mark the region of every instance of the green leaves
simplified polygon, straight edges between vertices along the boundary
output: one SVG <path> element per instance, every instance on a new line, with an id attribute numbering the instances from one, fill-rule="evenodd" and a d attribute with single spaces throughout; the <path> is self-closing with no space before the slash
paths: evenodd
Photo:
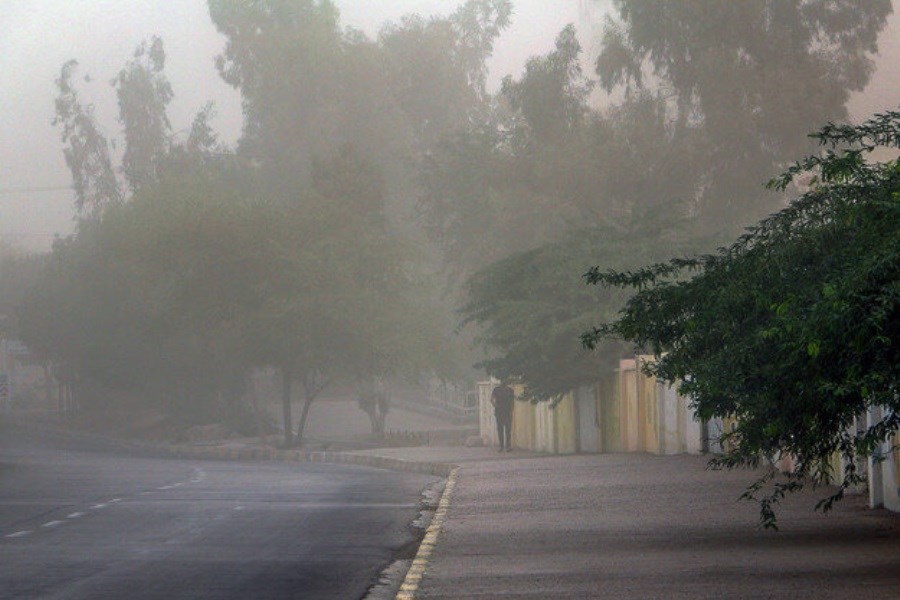
<path id="1" fill-rule="evenodd" d="M 818 342 L 812 341 L 807 344 L 807 352 L 810 357 L 815 358 L 819 356 L 820 350 L 820 343 Z"/>
<path id="2" fill-rule="evenodd" d="M 662 355 L 652 368 L 657 377 L 675 383 L 694 400 L 700 415 L 737 418 L 732 448 L 716 463 L 727 467 L 757 465 L 760 456 L 791 455 L 798 466 L 788 482 L 760 481 L 749 489 L 747 497 L 760 501 L 762 525 L 774 526 L 774 506 L 788 493 L 810 483 L 816 485 L 830 481 L 832 458 L 838 453 L 848 465 L 896 431 L 900 404 L 900 207 L 897 194 L 900 184 L 897 160 L 881 164 L 860 158 L 881 142 L 900 143 L 900 110 L 881 114 L 857 127 L 829 125 L 814 136 L 831 150 L 796 163 L 779 178 L 782 189 L 802 173 L 814 170 L 822 174 L 819 184 L 715 254 L 653 265 L 636 271 L 609 271 L 597 267 L 587 275 L 590 283 L 636 289 L 619 318 L 584 333 L 585 344 L 596 348 L 602 336 L 619 336 Z M 845 472 L 838 492 L 818 505 L 825 511 L 860 479 L 853 470 Z M 882 408 L 887 417 L 858 434 L 855 424 L 869 408 Z M 764 495 L 762 484 L 772 483 Z"/>

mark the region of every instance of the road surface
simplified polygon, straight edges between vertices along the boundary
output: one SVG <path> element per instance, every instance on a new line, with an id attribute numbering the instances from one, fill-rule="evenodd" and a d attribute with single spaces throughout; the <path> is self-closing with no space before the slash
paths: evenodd
<path id="1" fill-rule="evenodd" d="M 295 463 L 245 463 L 139 458 L 69 447 L 0 427 L 0 598 L 130 599 L 151 598 L 360 598 L 398 551 L 413 540 L 408 526 L 416 517 L 420 493 L 433 477 L 348 466 Z"/>

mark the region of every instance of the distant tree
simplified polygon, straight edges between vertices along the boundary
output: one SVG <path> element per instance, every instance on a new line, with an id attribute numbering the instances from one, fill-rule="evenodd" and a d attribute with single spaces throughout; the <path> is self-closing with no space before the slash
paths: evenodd
<path id="1" fill-rule="evenodd" d="M 595 67 L 604 90 L 657 90 L 670 98 L 673 117 L 680 126 L 698 128 L 704 138 L 703 150 L 693 165 L 697 207 L 707 231 L 733 231 L 778 207 L 782 201 L 776 194 L 764 194 L 759 182 L 792 158 L 812 149 L 804 135 L 825 121 L 845 119 L 848 95 L 864 88 L 872 72 L 877 38 L 892 10 L 890 0 L 853 0 L 836 4 L 826 0 L 755 0 L 751 2 L 721 2 L 717 0 L 614 0 L 614 18 L 607 18 L 602 35 L 602 48 Z"/>
<path id="2" fill-rule="evenodd" d="M 725 454 L 711 462 L 718 467 L 760 466 L 765 458 L 787 453 L 796 459 L 796 470 L 782 478 L 771 464 L 744 496 L 760 501 L 762 525 L 775 527 L 774 506 L 787 492 L 828 483 L 836 475 L 840 487 L 816 506 L 826 510 L 864 476 L 856 470 L 856 457 L 869 455 L 900 428 L 900 163 L 895 159 L 883 163 L 867 162 L 871 152 L 881 146 L 900 148 L 900 112 L 887 112 L 857 127 L 830 124 L 814 135 L 824 149 L 794 165 L 769 185 L 783 191 L 800 177 L 811 178 L 811 188 L 779 212 L 757 224 L 733 244 L 713 254 L 673 260 L 630 271 L 596 267 L 587 273 L 589 283 L 636 289 L 619 318 L 584 334 L 585 345 L 594 347 L 608 336 L 622 337 L 659 358 L 646 368 L 660 380 L 677 385 L 691 399 L 700 418 L 736 417 L 736 431 L 725 434 Z M 882 417 L 858 434 L 854 422 L 872 408 Z M 837 453 L 845 460 L 843 474 L 834 473 L 832 458 Z"/>
<path id="3" fill-rule="evenodd" d="M 405 243 L 396 235 L 388 232 L 385 214 L 385 199 L 380 171 L 365 160 L 351 147 L 343 148 L 330 158 L 316 161 L 313 172 L 314 189 L 301 191 L 291 202 L 272 201 L 266 237 L 273 249 L 272 268 L 266 278 L 264 302 L 242 321 L 244 347 L 252 364 L 275 367 L 281 374 L 285 445 L 301 444 L 311 408 L 323 391 L 334 382 L 353 384 L 421 372 L 433 364 L 424 343 L 436 344 L 437 335 L 430 335 L 430 308 L 421 301 L 426 298 L 412 274 L 415 264 Z M 303 393 L 303 404 L 296 429 L 292 413 L 294 383 L 299 383 Z"/>
<path id="4" fill-rule="evenodd" d="M 514 110 L 520 112 L 524 121 L 533 132 L 537 143 L 551 143 L 563 141 L 583 123 L 588 111 L 586 101 L 594 83 L 584 77 L 580 63 L 582 48 L 577 39 L 574 25 L 569 24 L 557 36 L 554 50 L 542 57 L 532 57 L 526 64 L 522 79 L 516 83 L 509 75 L 503 81 L 502 92 Z"/>
<path id="5" fill-rule="evenodd" d="M 636 222 L 629 228 L 601 226 L 571 232 L 561 241 L 507 257 L 477 272 L 465 281 L 466 302 L 461 310 L 464 324 L 477 324 L 476 341 L 487 356 L 478 366 L 497 377 L 515 377 L 525 384 L 526 394 L 534 400 L 556 400 L 569 391 L 595 383 L 615 366 L 627 348 L 620 340 L 608 339 L 592 353 L 584 350 L 577 342 L 587 325 L 613 319 L 628 298 L 626 291 L 605 289 L 599 293 L 586 287 L 572 274 L 585 272 L 585 268 L 599 260 L 622 269 L 633 267 L 696 247 L 697 242 L 680 238 L 677 232 L 685 228 L 676 222 L 661 219 Z"/>
<path id="6" fill-rule="evenodd" d="M 235 388 L 232 376 L 246 371 L 238 353 L 235 320 L 260 303 L 261 279 L 272 262 L 258 240 L 263 238 L 265 212 L 214 180 L 196 178 L 149 185 L 128 202 L 107 208 L 101 221 L 82 222 L 76 235 L 57 241 L 39 280 L 29 289 L 17 312 L 22 338 L 41 357 L 63 367 L 83 406 L 97 408 L 105 405 L 103 389 L 142 395 L 150 403 L 189 423 L 233 416 L 229 412 L 229 391 Z"/>
<path id="7" fill-rule="evenodd" d="M 223 79 L 242 93 L 245 125 L 238 150 L 260 165 L 259 182 L 287 194 L 298 185 L 308 185 L 314 159 L 329 156 L 350 143 L 364 159 L 385 171 L 389 206 L 395 214 L 407 216 L 411 203 L 412 167 L 417 156 L 428 149 L 441 134 L 463 125 L 483 94 L 485 64 L 497 35 L 509 23 L 509 0 L 469 0 L 449 17 L 406 17 L 398 24 L 386 25 L 374 41 L 358 30 L 341 30 L 339 15 L 333 3 L 325 0 L 245 2 L 209 0 L 211 20 L 227 38 L 226 48 L 216 61 Z"/>
<path id="8" fill-rule="evenodd" d="M 116 91 L 119 108 L 119 119 L 123 126 L 125 149 L 122 159 L 122 169 L 131 191 L 135 192 L 158 179 L 160 164 L 168 152 L 171 144 L 171 127 L 166 110 L 173 97 L 172 88 L 164 73 L 165 53 L 162 40 L 154 35 L 149 42 L 142 42 L 136 50 L 133 58 L 111 82 Z"/>
<path id="9" fill-rule="evenodd" d="M 390 89 L 413 128 L 419 151 L 427 150 L 444 134 L 464 126 L 471 112 L 478 111 L 486 96 L 487 59 L 492 55 L 495 40 L 510 23 L 512 9 L 511 0 L 468 0 L 449 16 L 425 18 L 418 15 L 405 16 L 399 24 L 388 24 L 380 32 L 378 42 L 386 58 Z"/>
<path id="10" fill-rule="evenodd" d="M 593 112 L 564 91 L 578 83 L 564 78 L 554 78 L 557 92 L 540 91 L 542 87 L 527 74 L 520 81 L 506 83 L 523 103 L 535 104 L 530 117 L 499 104 L 487 120 L 477 121 L 453 136 L 446 136 L 422 163 L 420 213 L 430 235 L 441 247 L 451 278 L 460 280 L 502 258 L 561 240 L 570 232 L 596 226 L 621 231 L 687 218 L 696 185 L 690 168 L 695 157 L 697 141 L 692 131 L 677 126 L 667 118 L 664 98 L 638 93 L 604 115 Z M 538 135 L 543 126 L 531 124 L 546 121 L 551 128 L 561 126 L 556 109 L 544 115 L 541 108 L 542 96 L 552 97 L 557 107 L 569 106 L 568 126 Z M 533 63 L 553 63 L 549 58 Z"/>
<path id="11" fill-rule="evenodd" d="M 76 209 L 85 216 L 98 215 L 104 208 L 122 202 L 122 195 L 109 154 L 109 143 L 97 124 L 92 105 L 82 103 L 72 80 L 79 63 L 71 59 L 63 65 L 60 76 L 56 81 L 58 93 L 55 102 L 55 117 L 52 124 L 60 127 L 66 163 L 72 176 L 76 199 Z"/>
<path id="12" fill-rule="evenodd" d="M 498 37 L 511 23 L 513 12 L 513 0 L 467 0 L 456 9 L 448 18 L 456 33 L 457 39 L 454 52 L 456 60 L 466 68 L 470 85 L 480 93 L 484 94 L 488 72 L 486 63 L 493 53 L 494 45 Z"/>
<path id="13" fill-rule="evenodd" d="M 23 303 L 28 291 L 35 283 L 39 279 L 46 262 L 45 257 L 39 254 L 26 253 L 0 240 L 0 336 L 18 338 L 20 334 L 15 319 L 17 311 Z"/>

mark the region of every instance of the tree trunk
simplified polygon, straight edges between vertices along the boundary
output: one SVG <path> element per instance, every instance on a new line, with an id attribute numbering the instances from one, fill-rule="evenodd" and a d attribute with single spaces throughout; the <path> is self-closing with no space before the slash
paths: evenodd
<path id="1" fill-rule="evenodd" d="M 315 396 L 307 396 L 304 403 L 298 427 L 297 438 L 297 444 L 301 445 L 310 407 L 315 399 Z"/>
<path id="2" fill-rule="evenodd" d="M 53 405 L 52 391 L 52 387 L 49 364 L 45 362 L 42 364 L 43 372 L 43 380 L 45 399 L 45 405 L 49 411 Z"/>
<path id="3" fill-rule="evenodd" d="M 383 433 L 383 427 L 379 430 L 379 417 L 377 413 L 377 408 L 374 402 L 370 402 L 367 400 L 361 400 L 359 403 L 360 407 L 368 416 L 370 423 L 371 432 L 373 437 L 380 437 Z"/>
<path id="4" fill-rule="evenodd" d="M 259 405 L 258 390 L 255 383 L 251 383 L 247 390 L 251 404 L 251 408 L 258 437 L 264 444 L 268 444 L 268 433 L 263 416 L 262 411 Z"/>
<path id="5" fill-rule="evenodd" d="M 292 427 L 291 404 L 291 391 L 292 375 L 289 369 L 282 369 L 282 400 L 283 416 L 284 438 L 285 447 L 290 448 L 293 443 Z"/>

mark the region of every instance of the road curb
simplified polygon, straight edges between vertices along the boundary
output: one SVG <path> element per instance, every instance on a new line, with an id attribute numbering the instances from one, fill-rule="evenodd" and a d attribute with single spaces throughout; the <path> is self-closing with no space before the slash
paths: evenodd
<path id="1" fill-rule="evenodd" d="M 446 520 L 451 496 L 456 485 L 459 467 L 454 465 L 449 474 L 447 482 L 434 515 L 428 527 L 410 567 L 406 574 L 397 594 L 394 600 L 413 600 L 419 588 L 419 584 L 427 569 L 428 563 L 441 531 Z"/>
<path id="2" fill-rule="evenodd" d="M 39 423 L 26 419 L 7 418 L 6 421 L 20 427 L 46 432 L 51 431 L 69 439 L 88 442 L 99 442 L 122 451 L 169 458 L 211 460 L 255 461 L 298 462 L 344 464 L 432 475 L 440 477 L 448 477 L 456 466 L 448 463 L 428 461 L 418 461 L 350 452 L 283 450 L 268 446 L 251 447 L 227 446 L 164 445 L 146 442 L 138 442 L 90 434 L 47 423 Z"/>
<path id="3" fill-rule="evenodd" d="M 432 475 L 442 477 L 448 477 L 456 466 L 446 463 L 408 460 L 375 455 L 358 454 L 350 452 L 309 451 L 297 450 L 281 450 L 270 447 L 253 448 L 249 447 L 199 447 L 178 445 L 176 446 L 148 446 L 147 448 L 161 449 L 174 458 L 190 458 L 219 460 L 297 462 L 345 464 Z"/>

